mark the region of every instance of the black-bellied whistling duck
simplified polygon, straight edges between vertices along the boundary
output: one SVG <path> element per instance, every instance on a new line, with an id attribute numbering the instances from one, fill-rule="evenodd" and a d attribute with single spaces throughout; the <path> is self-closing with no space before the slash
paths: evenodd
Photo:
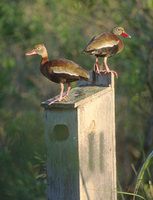
<path id="1" fill-rule="evenodd" d="M 107 58 L 112 56 L 122 51 L 124 46 L 122 40 L 117 36 L 122 36 L 130 38 L 132 37 L 126 33 L 122 27 L 114 27 L 110 33 L 103 33 L 99 35 L 92 38 L 87 45 L 84 51 L 82 52 L 91 54 L 95 56 L 96 56 L 96 62 L 95 64 L 97 72 L 99 73 L 101 72 L 108 73 L 112 72 L 117 78 L 118 76 L 116 71 L 110 70 L 107 64 Z M 104 65 L 106 69 L 100 71 L 98 67 L 98 57 L 103 57 L 104 59 L 103 58 Z"/>
<path id="2" fill-rule="evenodd" d="M 70 60 L 64 59 L 56 59 L 49 61 L 48 59 L 48 55 L 46 47 L 42 44 L 38 44 L 40 45 L 36 45 L 33 50 L 27 53 L 26 54 L 26 55 L 30 55 L 37 54 L 43 57 L 42 58 L 40 65 L 40 70 L 42 74 L 50 80 L 56 83 L 59 83 L 61 87 L 61 89 L 59 97 L 54 100 L 53 100 L 48 104 L 51 104 L 55 102 L 60 101 L 64 98 L 67 97 L 68 97 L 71 86 L 71 82 L 73 82 L 82 79 L 88 81 L 89 79 L 89 73 L 84 69 L 77 64 Z M 64 85 L 64 83 L 67 83 L 68 85 L 67 91 L 65 96 L 63 98 Z"/>

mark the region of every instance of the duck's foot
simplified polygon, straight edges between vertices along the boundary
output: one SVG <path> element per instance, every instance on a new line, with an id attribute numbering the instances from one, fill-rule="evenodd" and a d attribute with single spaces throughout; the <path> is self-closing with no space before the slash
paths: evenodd
<path id="1" fill-rule="evenodd" d="M 100 70 L 98 68 L 95 72 L 100 75 Z"/>
<path id="2" fill-rule="evenodd" d="M 103 69 L 103 65 L 101 64 L 95 63 L 93 67 L 93 72 L 94 72 L 100 75 L 100 71 Z"/>
<path id="3" fill-rule="evenodd" d="M 49 101 L 48 105 L 50 105 L 56 102 L 58 102 L 62 101 L 63 98 L 58 97 L 56 98 L 55 98 L 47 100 L 48 101 Z"/>
<path id="4" fill-rule="evenodd" d="M 116 71 L 112 70 L 101 70 L 98 72 L 106 74 L 109 73 L 113 73 L 116 78 L 118 78 L 118 75 Z"/>
<path id="5" fill-rule="evenodd" d="M 65 94 L 63 97 L 64 101 L 65 100 L 69 98 L 70 98 L 68 94 Z"/>
<path id="6" fill-rule="evenodd" d="M 59 101 L 65 100 L 69 98 L 69 95 L 68 94 L 64 94 L 63 97 L 58 96 L 54 98 L 49 99 L 46 101 L 50 102 L 47 104 L 50 105 L 56 102 L 61 102 Z"/>

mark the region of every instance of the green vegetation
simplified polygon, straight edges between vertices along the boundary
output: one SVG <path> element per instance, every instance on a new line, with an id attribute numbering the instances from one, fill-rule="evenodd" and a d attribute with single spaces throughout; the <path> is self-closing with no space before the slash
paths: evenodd
<path id="1" fill-rule="evenodd" d="M 40 106 L 40 102 L 58 93 L 59 91 L 59 86 L 50 82 L 41 75 L 39 71 L 39 66 L 40 58 L 36 56 L 25 58 L 25 52 L 31 50 L 35 44 L 44 43 L 47 47 L 50 58 L 57 58 L 64 57 L 75 61 L 88 70 L 92 68 L 95 58 L 81 53 L 86 44 L 92 36 L 111 29 L 117 25 L 123 26 L 132 37 L 131 39 L 123 39 L 125 47 L 123 52 L 109 59 L 110 68 L 114 69 L 118 72 L 119 78 L 116 82 L 116 118 L 117 152 L 118 178 L 122 186 L 122 190 L 128 193 L 133 193 L 135 184 L 135 175 L 130 164 L 132 164 L 138 172 L 140 167 L 147 156 L 152 150 L 153 142 L 153 33 L 153 0 L 140 1 L 100 0 L 95 1 L 91 0 L 51 0 L 29 0 L 25 1 L 21 0 L 8 0 L 4 1 L 0 1 L 0 73 L 0 169 L 1 173 L 0 180 L 0 197 L 4 200 L 45 200 L 45 181 L 44 168 L 45 144 L 43 118 L 43 110 Z M 143 179 L 143 189 L 139 189 L 138 194 L 147 199 L 153 198 L 153 191 L 152 187 L 153 175 L 153 163 L 150 159 L 150 165 L 147 165 Z M 129 199 L 129 196 L 124 195 L 124 199 Z M 123 197 L 119 193 L 118 200 Z"/>
<path id="2" fill-rule="evenodd" d="M 137 177 L 136 185 L 134 193 L 137 194 L 140 187 L 142 187 L 145 191 L 145 186 L 143 186 L 143 179 L 145 171 L 148 169 L 148 165 L 149 165 L 153 157 L 153 150 L 148 156 L 143 164 Z M 152 195 L 153 189 L 152 183 L 150 181 L 151 185 L 150 191 L 147 191 L 146 194 L 147 194 L 146 197 L 150 196 L 150 198 L 153 197 Z M 151 176 L 150 177 L 151 179 Z"/>
<path id="3" fill-rule="evenodd" d="M 130 193 L 121 191 L 118 191 L 118 194 L 121 194 L 122 199 L 125 200 L 124 196 L 123 195 L 123 194 L 133 196 L 133 200 L 135 200 L 137 196 L 138 197 L 145 200 L 146 199 L 152 199 L 153 195 L 153 188 L 151 180 L 147 183 L 149 184 L 144 184 L 144 174 L 148 169 L 149 175 L 150 180 L 152 178 L 150 174 L 149 168 L 148 167 L 150 164 L 153 157 L 153 150 L 148 156 L 142 166 L 137 176 L 137 177 L 134 193 Z M 137 194 L 139 189 L 143 189 L 142 190 L 144 194 L 145 198 L 142 196 Z M 119 183 L 119 187 L 121 190 L 121 187 Z"/>

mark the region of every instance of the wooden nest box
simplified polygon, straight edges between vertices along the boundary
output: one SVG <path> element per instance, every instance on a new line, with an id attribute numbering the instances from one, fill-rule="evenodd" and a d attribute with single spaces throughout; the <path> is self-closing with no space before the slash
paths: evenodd
<path id="1" fill-rule="evenodd" d="M 114 93 L 114 76 L 110 74 L 99 76 L 98 80 L 93 85 L 85 82 L 80 82 L 78 87 L 71 89 L 70 94 L 70 98 L 66 101 L 59 102 L 52 105 L 48 106 L 47 102 L 43 102 L 42 105 L 45 109 L 45 132 L 47 148 L 47 200 L 117 200 L 116 171 L 116 158 L 115 135 L 115 116 Z"/>

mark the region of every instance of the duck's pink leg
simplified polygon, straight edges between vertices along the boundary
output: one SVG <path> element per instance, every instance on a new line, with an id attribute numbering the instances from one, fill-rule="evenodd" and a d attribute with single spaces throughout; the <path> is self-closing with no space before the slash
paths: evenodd
<path id="1" fill-rule="evenodd" d="M 65 95 L 64 94 L 63 98 L 69 97 L 69 92 L 71 88 L 71 83 L 68 83 L 67 91 Z"/>
<path id="2" fill-rule="evenodd" d="M 96 71 L 99 75 L 100 73 L 98 63 L 99 63 L 98 58 L 96 55 L 96 64 L 95 62 L 96 69 Z"/>
<path id="3" fill-rule="evenodd" d="M 104 57 L 104 63 L 106 70 L 102 70 L 98 72 L 101 72 L 105 74 L 108 73 L 113 73 L 116 78 L 118 78 L 118 75 L 116 71 L 112 70 L 110 70 L 107 64 L 107 57 Z"/>
<path id="4" fill-rule="evenodd" d="M 51 101 L 48 105 L 50 105 L 56 102 L 58 102 L 62 100 L 63 98 L 64 84 L 62 83 L 60 83 L 61 88 L 59 97 Z"/>

